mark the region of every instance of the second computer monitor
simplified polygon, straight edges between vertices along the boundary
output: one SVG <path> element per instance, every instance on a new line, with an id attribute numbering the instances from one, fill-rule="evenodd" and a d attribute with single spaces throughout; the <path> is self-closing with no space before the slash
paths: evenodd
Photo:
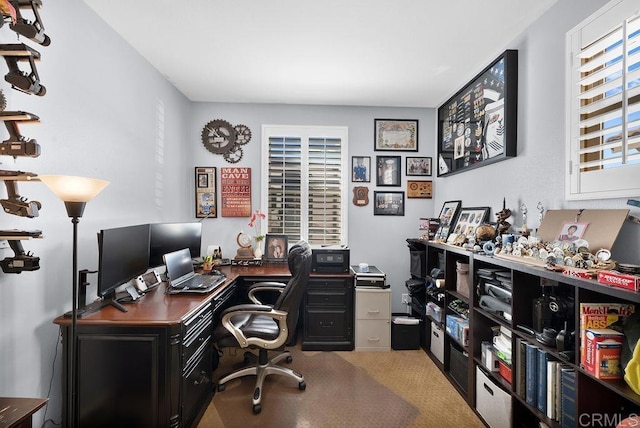
<path id="1" fill-rule="evenodd" d="M 201 251 L 202 224 L 198 222 L 190 223 L 162 223 L 150 224 L 149 247 L 149 267 L 154 267 L 163 265 L 163 255 L 183 248 L 189 248 L 192 258 L 200 257 Z"/>

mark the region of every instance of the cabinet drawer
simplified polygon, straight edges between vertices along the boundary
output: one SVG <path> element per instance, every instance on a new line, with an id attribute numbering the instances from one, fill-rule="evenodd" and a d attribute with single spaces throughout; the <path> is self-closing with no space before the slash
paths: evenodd
<path id="1" fill-rule="evenodd" d="M 311 308 L 306 310 L 305 329 L 306 327 L 306 339 L 314 340 L 321 339 L 345 339 L 346 335 L 351 331 L 351 323 L 348 318 L 350 312 L 345 309 L 339 309 L 333 310 L 324 308 L 320 309 Z"/>
<path id="2" fill-rule="evenodd" d="M 391 315 L 390 304 L 390 292 L 386 290 L 364 290 L 360 289 L 356 291 L 356 319 L 383 319 L 388 321 Z"/>
<path id="3" fill-rule="evenodd" d="M 212 324 L 213 315 L 211 304 L 208 305 L 184 323 L 184 327 L 185 331 L 183 340 L 182 349 L 183 361 L 187 362 L 194 357 L 194 354 L 207 343 L 211 340 Z"/>
<path id="4" fill-rule="evenodd" d="M 307 288 L 310 289 L 316 289 L 339 288 L 344 288 L 346 289 L 351 288 L 352 280 L 351 278 L 311 278 L 308 283 Z"/>
<path id="5" fill-rule="evenodd" d="M 356 323 L 356 350 L 367 348 L 381 348 L 389 351 L 391 342 L 390 324 L 388 320 L 358 320 Z"/>
<path id="6" fill-rule="evenodd" d="M 212 347 L 208 340 L 202 346 L 198 348 L 198 352 L 185 364 L 182 381 L 183 383 L 182 394 L 183 398 L 182 405 L 182 426 L 191 426 L 197 414 L 199 409 L 203 406 L 211 394 L 213 389 L 211 360 L 212 362 Z"/>
<path id="7" fill-rule="evenodd" d="M 348 302 L 346 289 L 338 289 L 334 290 L 307 290 L 307 306 L 346 306 Z"/>

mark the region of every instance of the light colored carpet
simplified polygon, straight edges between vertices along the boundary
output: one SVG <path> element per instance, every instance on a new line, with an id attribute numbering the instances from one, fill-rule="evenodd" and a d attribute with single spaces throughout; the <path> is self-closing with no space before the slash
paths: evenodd
<path id="1" fill-rule="evenodd" d="M 252 412 L 251 396 L 255 379 L 250 377 L 229 382 L 225 390 L 216 394 L 199 424 L 199 428 L 220 427 L 230 428 L 239 427 L 428 427 L 480 427 L 484 426 L 463 399 L 427 355 L 422 350 L 379 352 L 319 352 L 301 351 L 298 346 L 291 349 L 294 360 L 289 366 L 305 376 L 307 387 L 305 391 L 300 391 L 295 381 L 272 375 L 266 380 L 262 401 L 262 412 L 256 416 Z M 242 366 L 242 352 L 230 357 L 226 349 L 220 365 L 214 374 L 215 381 L 223 374 Z"/>

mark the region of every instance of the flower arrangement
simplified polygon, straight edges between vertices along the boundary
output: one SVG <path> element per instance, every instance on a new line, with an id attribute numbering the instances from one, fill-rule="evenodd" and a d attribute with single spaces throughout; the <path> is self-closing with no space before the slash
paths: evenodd
<path id="1" fill-rule="evenodd" d="M 261 242 L 265 237 L 265 235 L 261 235 L 260 233 L 259 222 L 260 219 L 266 219 L 266 215 L 259 210 L 255 210 L 252 215 L 251 218 L 250 222 L 248 224 L 249 226 L 254 228 L 256 233 L 255 234 L 255 239 L 257 242 Z"/>

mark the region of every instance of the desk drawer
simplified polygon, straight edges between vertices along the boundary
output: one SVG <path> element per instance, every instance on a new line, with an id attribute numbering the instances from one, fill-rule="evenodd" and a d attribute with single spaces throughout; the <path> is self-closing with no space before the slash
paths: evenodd
<path id="1" fill-rule="evenodd" d="M 342 288 L 347 289 L 351 288 L 352 284 L 352 278 L 311 278 L 308 283 L 307 289 L 329 289 Z"/>
<path id="2" fill-rule="evenodd" d="M 346 306 L 348 302 L 347 294 L 348 290 L 344 289 L 338 289 L 334 290 L 307 290 L 307 306 L 320 306 L 324 307 L 331 306 Z"/>

